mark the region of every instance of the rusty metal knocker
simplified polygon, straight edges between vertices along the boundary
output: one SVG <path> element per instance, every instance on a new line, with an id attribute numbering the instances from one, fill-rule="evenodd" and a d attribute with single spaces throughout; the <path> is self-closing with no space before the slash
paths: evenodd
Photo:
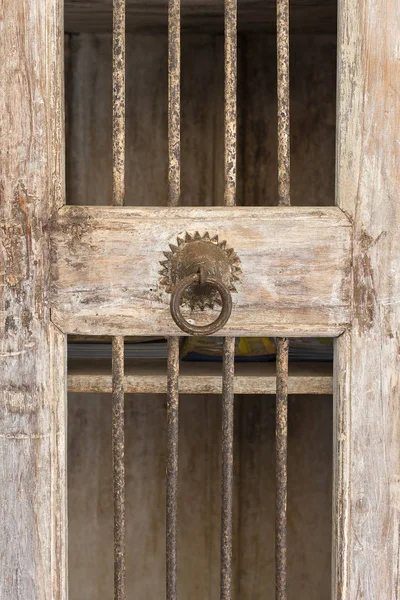
<path id="1" fill-rule="evenodd" d="M 171 295 L 170 308 L 172 317 L 177 325 L 185 332 L 191 335 L 211 335 L 223 327 L 229 319 L 232 311 L 232 298 L 230 292 L 224 283 L 215 277 L 204 275 L 200 272 L 192 274 L 179 281 Z M 208 285 L 209 287 L 218 291 L 221 297 L 222 308 L 220 313 L 217 318 L 212 323 L 204 325 L 196 325 L 188 322 L 181 313 L 181 302 L 184 295 L 188 288 L 196 283 L 203 285 Z"/>
<path id="2" fill-rule="evenodd" d="M 207 232 L 201 234 L 197 231 L 193 233 L 188 232 L 177 237 L 176 244 L 169 243 L 170 250 L 163 252 L 165 259 L 161 261 L 160 283 L 171 296 L 170 307 L 172 318 L 181 330 L 191 335 L 212 335 L 225 325 L 230 317 L 232 310 L 232 292 L 237 292 L 236 286 L 240 281 L 242 272 L 240 259 L 234 250 L 228 246 L 226 240 L 220 240 L 219 235 L 211 235 Z M 181 308 L 184 305 L 194 311 L 202 311 L 207 308 L 214 309 L 216 305 L 220 306 L 221 310 L 218 316 L 213 322 L 206 325 L 196 325 L 191 323 L 183 316 Z"/>

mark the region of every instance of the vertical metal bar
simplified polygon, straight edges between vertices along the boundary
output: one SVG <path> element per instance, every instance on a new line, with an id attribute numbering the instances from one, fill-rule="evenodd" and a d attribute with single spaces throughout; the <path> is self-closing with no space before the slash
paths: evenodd
<path id="1" fill-rule="evenodd" d="M 235 205 L 236 199 L 236 162 L 237 134 L 237 0 L 225 0 L 225 91 L 224 114 L 225 133 L 224 137 L 225 143 L 224 150 L 225 174 L 224 203 L 227 207 Z"/>
<path id="2" fill-rule="evenodd" d="M 125 481 L 124 448 L 124 340 L 122 336 L 113 337 L 112 344 L 112 438 L 113 472 L 114 518 L 114 600 L 125 600 Z"/>
<path id="3" fill-rule="evenodd" d="M 177 501 L 178 479 L 178 451 L 179 429 L 179 337 L 171 337 L 168 342 L 167 411 L 167 482 L 166 505 L 166 540 L 167 548 L 166 563 L 167 579 L 166 586 L 167 592 L 166 596 L 167 600 L 176 600 L 177 596 Z"/>
<path id="4" fill-rule="evenodd" d="M 223 383 L 222 416 L 222 462 L 221 485 L 221 587 L 220 596 L 221 600 L 231 600 L 232 588 L 232 544 L 233 480 L 233 448 L 234 426 L 234 366 L 235 338 L 225 338 L 223 353 Z"/>
<path id="5" fill-rule="evenodd" d="M 166 596 L 167 600 L 177 600 L 177 507 L 178 473 L 179 410 L 179 337 L 173 337 L 168 339 L 167 424 L 167 479 L 166 502 Z M 181 51 L 180 34 L 180 0 L 168 0 L 168 148 L 169 154 L 168 167 L 168 206 L 178 206 L 180 199 L 180 82 L 181 72 L 180 58 Z"/>
<path id="6" fill-rule="evenodd" d="M 220 596 L 221 600 L 232 600 L 232 535 L 233 513 L 233 450 L 234 428 L 234 372 L 235 338 L 224 338 L 223 357 L 222 423 L 221 497 L 221 569 Z M 224 98 L 224 206 L 234 206 L 236 202 L 237 127 L 237 0 L 225 0 L 225 54 L 224 63 L 225 75 Z"/>
<path id="7" fill-rule="evenodd" d="M 288 419 L 288 338 L 279 338 L 276 340 L 277 346 L 276 364 L 277 372 L 276 409 L 276 508 L 275 527 L 276 593 L 275 600 L 286 600 L 287 596 L 287 443 Z"/>
<path id="8" fill-rule="evenodd" d="M 124 205 L 125 187 L 125 76 L 125 12 L 125 0 L 113 0 L 113 95 L 112 110 L 113 132 L 113 205 L 120 206 Z"/>
<path id="9" fill-rule="evenodd" d="M 277 101 L 278 141 L 278 189 L 279 205 L 290 206 L 290 97 L 289 74 L 289 0 L 277 0 Z"/>
<path id="10" fill-rule="evenodd" d="M 180 93 L 180 72 L 181 68 L 180 61 L 181 48 L 180 37 L 180 0 L 169 0 L 168 5 L 168 132 L 169 166 L 168 204 L 171 206 L 178 206 L 180 198 Z"/>
<path id="11" fill-rule="evenodd" d="M 125 475 L 124 452 L 124 339 L 121 335 L 112 339 L 112 443 L 113 467 L 114 521 L 114 600 L 126 600 L 125 579 L 125 543 L 126 535 L 125 512 Z M 112 204 L 116 206 L 123 206 L 125 194 L 125 59 L 125 0 L 113 0 L 113 87 L 112 110 L 113 164 L 113 191 Z"/>
<path id="12" fill-rule="evenodd" d="M 287 338 L 280 338 L 276 340 L 277 346 L 276 365 L 277 369 L 276 394 L 276 484 L 275 565 L 276 600 L 287 600 L 287 458 L 288 406 L 288 358 L 289 344 Z M 277 0 L 277 96 L 278 146 L 278 199 L 279 205 L 290 206 L 290 119 L 289 44 L 289 0 Z"/>
<path id="13" fill-rule="evenodd" d="M 177 507 L 178 473 L 179 410 L 179 337 L 173 337 L 168 339 L 167 422 L 167 479 L 166 502 L 166 596 L 167 600 L 177 600 Z M 181 49 L 180 38 L 180 0 L 168 0 L 168 147 L 169 155 L 168 166 L 168 206 L 178 206 L 180 199 L 180 74 L 181 69 L 180 60 Z"/>

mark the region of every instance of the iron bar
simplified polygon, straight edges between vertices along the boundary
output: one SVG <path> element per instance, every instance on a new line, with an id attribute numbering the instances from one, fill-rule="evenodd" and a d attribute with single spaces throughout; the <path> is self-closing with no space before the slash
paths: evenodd
<path id="1" fill-rule="evenodd" d="M 232 588 L 232 538 L 233 506 L 233 449 L 234 427 L 234 370 L 235 338 L 225 338 L 223 350 L 223 379 L 222 402 L 222 456 L 221 479 L 221 583 L 220 596 L 221 600 L 231 600 Z"/>
<path id="2" fill-rule="evenodd" d="M 179 429 L 179 337 L 171 337 L 168 341 L 168 366 L 167 389 L 167 479 L 166 502 L 166 546 L 167 550 L 166 559 L 166 563 L 167 579 L 166 584 L 167 592 L 166 596 L 167 600 L 176 600 L 177 596 L 177 501 L 178 479 L 178 451 Z"/>
<path id="3" fill-rule="evenodd" d="M 224 125 L 225 129 L 224 142 L 225 181 L 224 192 L 224 204 L 227 206 L 234 206 L 236 201 L 236 167 L 237 129 L 237 0 L 225 0 L 225 91 L 224 114 Z"/>
<path id="4" fill-rule="evenodd" d="M 287 485 L 288 411 L 288 359 L 289 343 L 287 338 L 277 338 L 276 343 L 276 481 L 276 510 L 275 533 L 275 570 L 276 600 L 287 600 Z M 277 116 L 278 138 L 278 199 L 279 205 L 290 206 L 290 119 L 289 42 L 289 0 L 277 0 Z"/>
<path id="5" fill-rule="evenodd" d="M 233 450 L 234 428 L 234 372 L 235 338 L 224 338 L 222 374 L 223 378 L 222 401 L 222 427 L 221 494 L 221 557 L 220 596 L 221 600 L 232 600 L 232 535 L 233 513 Z M 224 65 L 225 75 L 224 98 L 224 206 L 234 206 L 236 202 L 236 174 L 237 152 L 237 0 L 225 0 L 225 17 Z"/>
<path id="6" fill-rule="evenodd" d="M 280 205 L 290 206 L 290 96 L 289 73 L 289 0 L 277 0 L 277 115 L 278 137 L 278 196 Z"/>
<path id="7" fill-rule="evenodd" d="M 168 202 L 169 206 L 178 206 L 180 198 L 180 116 L 181 112 L 180 105 L 180 73 L 181 69 L 180 60 L 181 47 L 180 36 L 180 0 L 169 0 L 168 5 L 168 137 L 169 159 Z"/>
<path id="8" fill-rule="evenodd" d="M 112 344 L 112 444 L 113 466 L 113 489 L 114 511 L 114 600 L 125 600 L 126 596 L 125 587 L 125 539 L 126 535 L 125 516 L 125 476 L 124 453 L 124 340 L 123 336 L 113 337 Z"/>
<path id="9" fill-rule="evenodd" d="M 276 600 L 287 600 L 287 594 L 287 445 L 288 423 L 288 350 L 289 346 L 287 338 L 276 338 L 276 367 L 277 371 L 276 394 L 276 505 L 275 527 L 276 595 Z"/>
<path id="10" fill-rule="evenodd" d="M 112 339 L 112 434 L 113 480 L 114 524 L 114 600 L 126 600 L 125 579 L 125 554 L 126 534 L 125 511 L 124 416 L 124 339 L 121 335 Z M 125 66 L 125 0 L 113 0 L 113 77 L 112 86 L 113 90 L 112 105 L 113 181 L 113 189 L 112 204 L 116 206 L 123 206 L 125 194 Z"/>
<path id="11" fill-rule="evenodd" d="M 125 73 L 126 69 L 125 60 L 125 23 L 126 15 L 125 0 L 113 0 L 113 90 L 112 113 L 113 149 L 113 205 L 119 206 L 123 206 L 125 193 L 125 142 L 126 138 L 125 129 Z"/>
<path id="12" fill-rule="evenodd" d="M 166 596 L 167 600 L 176 600 L 177 596 L 177 507 L 178 473 L 179 410 L 179 337 L 171 337 L 168 341 L 167 411 L 167 479 L 166 502 Z M 180 116 L 181 112 L 180 103 L 180 56 L 181 50 L 180 35 L 180 0 L 169 0 L 168 5 L 168 153 L 168 206 L 178 206 L 180 199 Z"/>

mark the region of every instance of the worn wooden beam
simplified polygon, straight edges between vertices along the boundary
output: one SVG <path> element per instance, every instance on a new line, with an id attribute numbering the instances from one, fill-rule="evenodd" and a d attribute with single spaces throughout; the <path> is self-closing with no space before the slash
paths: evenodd
<path id="1" fill-rule="evenodd" d="M 112 393 L 112 381 L 110 360 L 104 359 L 88 360 L 70 359 L 68 366 L 68 392 Z M 147 394 L 156 393 L 167 393 L 167 365 L 165 360 L 127 359 L 125 367 L 125 393 Z M 289 374 L 289 394 L 332 394 L 332 363 L 328 362 L 291 363 Z M 222 363 L 212 362 L 182 362 L 180 366 L 180 392 L 186 394 L 222 394 Z M 275 363 L 239 363 L 235 365 L 234 389 L 236 394 L 276 394 L 276 374 Z"/>
<path id="2" fill-rule="evenodd" d="M 216 235 L 237 253 L 241 261 L 242 275 L 232 296 L 234 305 L 231 318 L 222 331 L 226 335 L 253 335 L 338 336 L 350 322 L 349 303 L 351 226 L 344 213 L 335 207 L 317 208 L 258 207 L 160 208 L 76 207 L 70 206 L 62 209 L 52 223 L 52 319 L 64 333 L 91 335 L 168 335 L 182 333 L 172 320 L 169 307 L 170 296 L 163 285 L 160 261 L 165 260 L 164 251 L 170 252 L 169 244 L 177 244 L 177 237 L 184 238 L 185 232 Z M 216 308 L 190 314 L 197 324 L 216 319 Z"/>
<path id="3" fill-rule="evenodd" d="M 353 301 L 354 312 L 352 330 L 337 341 L 336 390 L 336 458 L 334 566 L 333 597 L 339 600 L 371 599 L 390 600 L 398 597 L 400 586 L 399 566 L 400 538 L 400 401 L 400 202 L 400 98 L 399 53 L 400 15 L 398 0 L 343 0 L 340 5 L 339 34 L 339 63 L 337 174 L 337 203 L 354 222 L 353 275 L 354 282 Z"/>
<path id="4" fill-rule="evenodd" d="M 3 0 L 0 10 L 0 219 L 0 269 L 1 275 L 0 298 L 0 542 L 0 597 L 9 600 L 65 600 L 67 596 L 66 542 L 65 405 L 65 336 L 51 323 L 47 297 L 50 270 L 49 225 L 52 213 L 63 204 L 64 188 L 63 121 L 63 1 L 56 0 Z"/>

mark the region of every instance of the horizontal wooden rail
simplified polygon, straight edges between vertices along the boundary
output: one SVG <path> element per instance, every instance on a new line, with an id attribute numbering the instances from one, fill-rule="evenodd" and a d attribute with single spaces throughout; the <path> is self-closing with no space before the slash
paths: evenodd
<path id="1" fill-rule="evenodd" d="M 111 393 L 112 387 L 111 361 L 107 359 L 83 360 L 71 359 L 68 365 L 68 391 L 73 392 Z M 125 367 L 125 392 L 130 393 L 167 393 L 167 365 L 166 360 L 127 359 Z M 327 362 L 291 363 L 289 373 L 289 394 L 332 394 L 332 362 Z M 222 363 L 182 362 L 180 369 L 180 392 L 188 394 L 222 394 Z M 276 372 L 274 363 L 235 363 L 235 371 L 234 390 L 236 394 L 276 394 Z"/>
<path id="2" fill-rule="evenodd" d="M 134 208 L 120 207 L 83 207 L 69 206 L 60 210 L 52 226 L 52 320 L 64 333 L 88 335 L 155 335 L 168 336 L 181 333 L 171 318 L 169 306 L 170 296 L 167 292 L 160 264 L 174 249 L 187 232 L 192 235 L 209 233 L 234 251 L 240 259 L 241 274 L 234 293 L 232 317 L 221 331 L 222 336 L 339 336 L 350 322 L 351 225 L 342 211 L 334 207 L 315 208 L 283 207 Z M 207 309 L 192 315 L 198 324 L 215 320 L 216 310 Z"/>

